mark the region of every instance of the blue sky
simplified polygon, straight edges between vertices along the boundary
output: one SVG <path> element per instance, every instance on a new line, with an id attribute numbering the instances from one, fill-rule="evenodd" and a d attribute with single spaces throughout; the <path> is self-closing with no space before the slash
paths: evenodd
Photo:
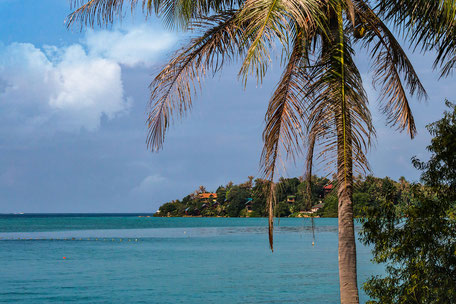
<path id="1" fill-rule="evenodd" d="M 0 155 L 0 213 L 21 212 L 153 212 L 165 201 L 182 197 L 202 184 L 211 190 L 230 181 L 237 183 L 245 181 L 248 175 L 259 176 L 259 158 L 262 146 L 261 137 L 267 103 L 281 72 L 279 61 L 272 62 L 268 75 L 262 86 L 256 86 L 253 80 L 245 91 L 237 78 L 238 65 L 229 66 L 219 75 L 206 81 L 202 93 L 196 98 L 192 112 L 182 121 L 173 126 L 167 136 L 164 149 L 159 153 L 152 153 L 146 149 L 145 111 L 148 100 L 148 85 L 158 69 L 175 49 L 185 41 L 185 35 L 167 31 L 158 20 L 151 18 L 145 23 L 140 13 L 117 24 L 111 29 L 96 29 L 80 32 L 78 27 L 67 31 L 64 21 L 70 10 L 68 2 L 59 0 L 0 0 Z M 451 77 L 440 81 L 436 72 L 432 70 L 433 55 L 411 54 L 411 58 L 429 94 L 428 102 L 411 101 L 419 134 L 412 142 L 407 135 L 385 125 L 386 119 L 378 110 L 377 96 L 371 85 L 369 62 L 363 50 L 358 49 L 358 61 L 370 100 L 378 137 L 369 155 L 373 174 L 380 177 L 389 176 L 396 179 L 402 176 L 416 181 L 420 174 L 410 165 L 410 158 L 415 155 L 425 160 L 428 155 L 425 150 L 431 138 L 423 126 L 440 118 L 444 108 L 444 99 L 456 100 Z M 303 163 L 299 160 L 295 165 L 289 164 L 283 176 L 297 176 L 303 173 Z"/>

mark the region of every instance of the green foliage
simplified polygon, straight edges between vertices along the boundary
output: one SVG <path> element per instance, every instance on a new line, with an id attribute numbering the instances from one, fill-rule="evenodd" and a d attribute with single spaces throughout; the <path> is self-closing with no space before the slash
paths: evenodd
<path id="1" fill-rule="evenodd" d="M 386 263 L 387 277 L 376 276 L 371 278 L 364 284 L 364 289 L 374 300 L 368 303 L 456 303 L 456 222 L 454 217 L 450 218 L 446 212 L 448 205 L 440 198 L 416 185 L 413 189 L 414 197 L 412 203 L 399 212 L 394 204 L 386 200 L 368 213 L 368 220 L 364 223 L 362 237 L 364 243 L 374 245 L 374 261 L 378 263 Z"/>
<path id="2" fill-rule="evenodd" d="M 321 209 L 318 213 L 320 216 L 325 217 L 337 217 L 338 215 L 338 199 L 336 193 L 333 192 L 325 197 L 324 202 L 325 203 L 324 208 Z"/>
<path id="3" fill-rule="evenodd" d="M 279 181 L 276 186 L 277 198 L 278 201 L 285 201 L 290 194 L 291 193 L 297 193 L 298 187 L 300 183 L 298 178 L 292 178 L 286 179 L 284 178 L 280 178 Z"/>
<path id="4" fill-rule="evenodd" d="M 275 213 L 277 217 L 287 217 L 291 214 L 290 207 L 290 203 L 286 202 L 287 201 L 283 201 L 278 203 L 275 209 Z"/>
<path id="5" fill-rule="evenodd" d="M 237 186 L 233 186 L 228 193 L 226 197 L 226 199 L 228 203 L 226 211 L 228 216 L 232 217 L 236 217 L 239 216 L 240 211 L 244 209 L 248 198 L 250 197 L 250 192 L 245 187 Z"/>
<path id="6" fill-rule="evenodd" d="M 364 217 L 369 207 L 380 203 L 380 198 L 385 196 L 387 197 L 396 204 L 401 205 L 405 204 L 408 200 L 410 190 L 409 183 L 403 178 L 402 183 L 396 182 L 387 177 L 383 178 L 379 178 L 369 175 L 364 179 L 359 177 L 355 180 L 355 184 L 353 196 L 354 212 L 354 217 Z M 323 201 L 325 205 L 318 213 L 321 217 L 337 217 L 338 209 L 338 203 L 337 194 L 334 190 L 325 196 Z"/>
<path id="7" fill-rule="evenodd" d="M 160 212 L 155 216 L 188 216 L 192 215 L 213 216 L 228 216 L 232 217 L 243 216 L 255 217 L 259 216 L 263 217 L 267 216 L 266 195 L 269 181 L 262 179 L 253 180 L 249 176 L 249 181 L 236 185 L 231 182 L 224 186 L 219 186 L 216 191 L 217 197 L 215 205 L 212 200 L 200 199 L 194 194 L 187 195 L 180 201 L 169 202 L 160 207 Z M 307 181 L 296 178 L 281 178 L 277 184 L 277 203 L 274 214 L 281 217 L 302 216 L 301 211 L 310 211 L 311 207 L 320 203 L 324 203 L 324 207 L 320 209 L 316 215 L 323 217 L 338 217 L 338 203 L 336 187 L 337 181 L 330 182 L 328 178 L 313 176 L 310 187 L 311 193 L 307 194 L 308 188 Z M 358 177 L 355 180 L 353 199 L 355 216 L 363 217 L 369 208 L 379 203 L 379 197 L 386 197 L 395 203 L 398 209 L 410 202 L 412 196 L 410 184 L 403 177 L 397 182 L 387 178 L 379 178 L 372 176 Z M 248 198 L 251 198 L 251 212 L 246 212 L 246 203 Z M 324 187 L 333 183 L 334 189 L 329 192 L 325 192 Z M 295 202 L 288 202 L 288 197 L 294 197 Z"/>
<path id="8" fill-rule="evenodd" d="M 160 213 L 165 214 L 165 215 L 174 213 L 177 209 L 176 203 L 175 205 L 174 202 L 170 202 L 162 205 L 159 209 Z"/>
<path id="9" fill-rule="evenodd" d="M 216 201 L 220 204 L 223 204 L 225 202 L 226 198 L 226 188 L 222 186 L 220 186 L 216 191 L 217 197 Z"/>
<path id="10" fill-rule="evenodd" d="M 260 216 L 266 216 L 267 214 L 266 203 L 267 199 L 266 198 L 266 194 L 268 182 L 262 179 L 257 179 L 256 178 L 254 187 L 252 189 L 252 208 L 253 212 L 254 212 Z"/>
<path id="11" fill-rule="evenodd" d="M 415 158 L 413 160 L 414 165 L 418 168 L 424 171 L 422 175 L 422 181 L 431 186 L 439 188 L 445 187 L 456 188 L 456 104 L 446 101 L 446 106 L 452 110 L 452 112 L 445 112 L 442 119 L 427 126 L 427 128 L 434 137 L 427 148 L 432 154 L 431 159 L 426 163 L 421 162 Z"/>
<path id="12" fill-rule="evenodd" d="M 403 304 L 414 303 L 456 303 L 456 218 L 454 212 L 454 206 L 456 202 L 456 106 L 447 102 L 447 106 L 453 110 L 445 113 L 442 119 L 428 126 L 429 130 L 434 137 L 428 149 L 431 153 L 429 162 L 421 162 L 415 158 L 413 162 L 416 168 L 423 170 L 421 178 L 425 185 L 412 185 L 406 196 L 407 203 L 400 206 L 394 201 L 396 197 L 391 194 L 389 184 L 382 188 L 379 203 L 370 207 L 363 225 L 361 240 L 366 244 L 373 245 L 374 262 L 386 264 L 386 277 L 373 276 L 364 285 L 367 294 L 374 299 L 368 303 L 399 303 Z M 407 189 L 401 180 L 401 190 Z"/>
<path id="13" fill-rule="evenodd" d="M 353 194 L 354 214 L 359 216 L 360 215 L 364 214 L 366 206 L 370 206 L 371 201 L 370 197 L 368 193 L 361 192 L 357 192 Z"/>

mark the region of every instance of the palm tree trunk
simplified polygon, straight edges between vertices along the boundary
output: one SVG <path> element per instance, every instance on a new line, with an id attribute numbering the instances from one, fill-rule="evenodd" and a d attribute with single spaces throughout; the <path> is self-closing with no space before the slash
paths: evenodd
<path id="1" fill-rule="evenodd" d="M 337 130 L 337 159 L 338 199 L 338 249 L 339 271 L 339 277 L 341 304 L 359 304 L 359 299 L 357 281 L 357 269 L 356 248 L 354 227 L 352 194 L 353 192 L 353 168 L 352 141 L 349 135 L 351 131 L 351 125 L 350 112 L 343 107 L 336 112 Z"/>
<path id="2" fill-rule="evenodd" d="M 351 156 L 347 158 L 347 165 L 339 162 L 338 167 L 338 178 L 339 182 L 338 195 L 338 248 L 339 270 L 340 295 L 342 304 L 354 303 L 358 304 L 359 300 L 357 282 L 357 267 L 355 235 L 354 229 L 353 212 L 352 192 L 353 182 Z M 344 149 L 341 142 L 338 148 L 339 160 L 343 160 Z"/>
<path id="3" fill-rule="evenodd" d="M 337 21 L 337 33 L 335 36 L 337 43 L 337 49 L 335 53 L 335 64 L 334 68 L 339 65 L 338 69 L 340 74 L 340 100 L 336 108 L 337 148 L 338 190 L 338 249 L 339 271 L 339 277 L 341 304 L 359 304 L 359 299 L 357 281 L 356 248 L 354 229 L 352 193 L 353 185 L 353 174 L 352 133 L 350 113 L 350 109 L 345 92 L 346 81 L 345 76 L 345 50 L 344 31 L 342 11 L 342 7 L 340 2 L 337 7 L 336 15 Z"/>

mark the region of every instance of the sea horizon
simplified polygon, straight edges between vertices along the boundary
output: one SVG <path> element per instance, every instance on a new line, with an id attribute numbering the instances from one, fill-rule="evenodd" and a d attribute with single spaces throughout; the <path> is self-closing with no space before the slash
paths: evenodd
<path id="1" fill-rule="evenodd" d="M 336 303 L 339 298 L 337 254 L 337 218 L 318 218 L 313 221 L 309 218 L 284 218 L 276 220 L 274 254 L 269 248 L 267 237 L 267 218 L 225 218 L 177 217 L 173 218 L 141 217 L 125 215 L 118 217 L 72 217 L 41 214 L 37 217 L 12 216 L 0 218 L 0 265 L 2 269 L 0 299 L 8 303 L 59 303 L 67 301 L 98 303 L 120 302 L 137 303 L 151 302 L 156 303 L 303 303 Z M 382 267 L 370 262 L 371 256 L 370 248 L 362 245 L 358 242 L 359 286 L 370 276 L 383 273 Z M 365 293 L 361 291 L 362 302 L 367 300 Z M 193 296 L 188 295 L 190 289 Z"/>

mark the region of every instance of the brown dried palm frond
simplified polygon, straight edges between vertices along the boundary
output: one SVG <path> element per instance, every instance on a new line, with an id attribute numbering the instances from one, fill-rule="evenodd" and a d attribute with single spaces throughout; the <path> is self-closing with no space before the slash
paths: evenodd
<path id="1" fill-rule="evenodd" d="M 375 59 L 373 67 L 374 71 L 374 78 L 373 82 L 375 87 L 380 87 L 381 94 L 380 101 L 383 105 L 382 108 L 388 119 L 388 123 L 392 125 L 397 125 L 399 130 L 407 130 L 412 139 L 416 133 L 416 128 L 413 116 L 406 92 L 406 88 L 412 96 L 416 95 L 420 98 L 427 98 L 427 94 L 413 66 L 402 48 L 388 28 L 378 17 L 370 7 L 360 0 L 357 11 L 363 22 L 365 22 L 367 27 L 367 33 L 363 40 L 364 46 L 370 46 L 374 41 L 374 45 L 371 50 L 371 54 Z M 402 77 L 405 82 L 405 88 L 402 82 Z"/>
<path id="2" fill-rule="evenodd" d="M 277 163 L 280 159 L 281 150 L 287 155 L 293 158 L 302 149 L 303 129 L 302 122 L 304 111 L 306 107 L 300 94 L 308 80 L 305 69 L 307 64 L 307 47 L 304 41 L 302 31 L 295 39 L 288 63 L 282 75 L 278 85 L 269 103 L 265 119 L 266 125 L 263 135 L 264 146 L 261 157 L 261 165 L 264 177 L 270 181 L 270 188 L 267 203 L 269 211 L 269 236 L 271 249 L 273 250 L 273 239 L 272 235 L 273 223 L 273 207 L 275 198 L 274 189 L 274 180 Z"/>
<path id="3" fill-rule="evenodd" d="M 202 19 L 192 24 L 194 28 L 207 29 L 201 37 L 192 40 L 188 46 L 178 51 L 172 60 L 163 68 L 150 85 L 151 93 L 150 103 L 151 107 L 147 121 L 149 132 L 147 139 L 147 145 L 155 152 L 162 147 L 166 131 L 174 117 L 182 117 L 192 106 L 192 97 L 200 86 L 203 78 L 208 72 L 215 73 L 227 62 L 243 53 L 243 30 L 236 21 L 236 11 L 230 11 L 225 13 Z"/>
<path id="4" fill-rule="evenodd" d="M 309 133 L 308 147 L 306 156 L 305 175 L 304 173 L 305 180 L 309 183 L 308 186 L 310 186 L 312 176 L 313 164 L 313 158 L 315 151 L 315 146 L 317 138 L 323 138 L 324 135 L 319 132 L 316 130 L 311 130 L 307 133 Z"/>
<path id="5" fill-rule="evenodd" d="M 213 14 L 238 8 L 244 0 L 142 0 L 70 0 L 72 7 L 78 8 L 68 16 L 67 21 L 68 27 L 78 22 L 82 26 L 106 26 L 111 24 L 117 19 L 122 19 L 124 8 L 129 5 L 132 15 L 140 4 L 143 12 L 147 17 L 153 13 L 164 19 L 166 25 L 170 27 L 176 26 L 182 28 L 186 28 L 195 19 Z"/>
<path id="6" fill-rule="evenodd" d="M 306 167 L 305 171 L 304 176 L 306 183 L 306 189 L 307 195 L 306 200 L 307 198 L 308 202 L 305 206 L 311 207 L 312 192 L 311 191 L 312 179 L 313 161 L 316 141 L 318 136 L 316 133 L 318 132 L 309 132 L 309 138 L 307 154 L 306 159 Z"/>
<path id="7" fill-rule="evenodd" d="M 304 174 L 305 178 L 309 184 L 307 185 L 310 186 L 311 180 L 314 163 L 315 147 L 318 146 L 317 142 L 318 140 L 323 141 L 328 131 L 328 127 L 324 123 L 324 119 L 319 119 L 324 113 L 312 113 L 313 122 L 307 121 L 307 128 L 310 128 L 306 132 L 308 139 L 306 156 L 305 167 L 305 172 Z"/>
<path id="8" fill-rule="evenodd" d="M 352 0 L 345 0 L 345 4 L 347 13 L 347 17 L 351 22 L 354 27 L 355 25 L 355 21 L 356 17 L 355 10 L 355 6 Z"/>

